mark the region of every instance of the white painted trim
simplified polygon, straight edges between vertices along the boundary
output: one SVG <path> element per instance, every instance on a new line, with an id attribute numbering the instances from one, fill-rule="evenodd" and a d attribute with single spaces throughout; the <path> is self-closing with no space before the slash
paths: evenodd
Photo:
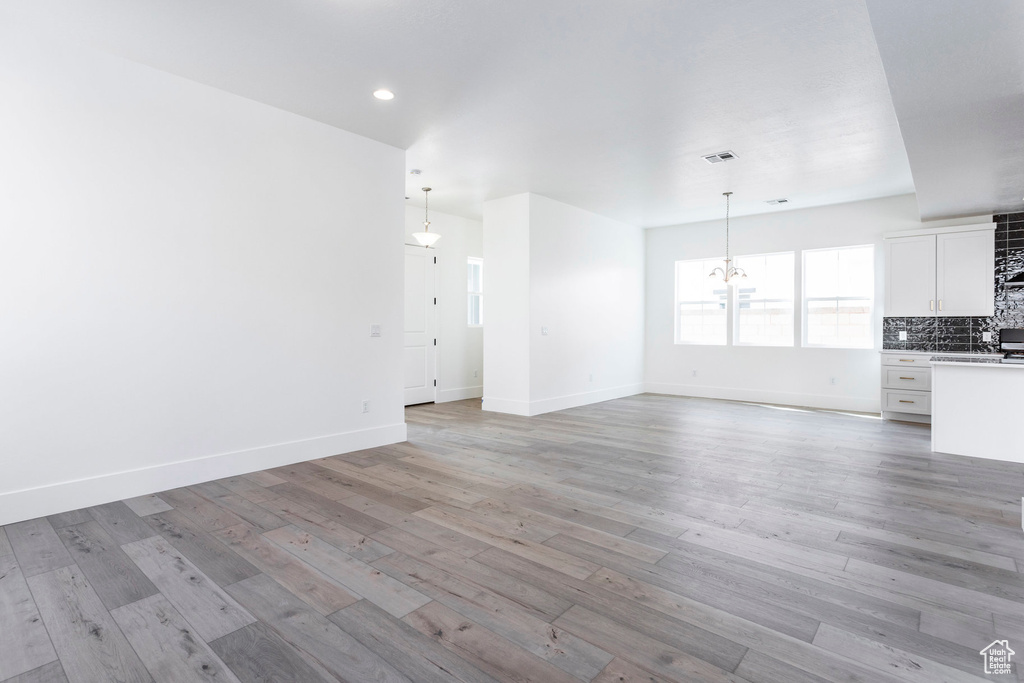
<path id="1" fill-rule="evenodd" d="M 638 384 L 623 385 L 594 391 L 560 396 L 544 399 L 530 401 L 530 416 L 537 415 L 625 397 L 643 393 L 644 385 Z"/>
<path id="2" fill-rule="evenodd" d="M 646 393 L 650 393 L 751 402 L 844 411 L 874 413 L 879 414 L 881 409 L 880 397 L 871 399 L 845 396 L 818 395 L 789 392 L 755 390 L 736 388 L 678 384 L 646 383 L 645 388 Z"/>
<path id="3" fill-rule="evenodd" d="M 882 235 L 886 239 L 890 239 L 908 237 L 933 235 L 947 233 L 953 233 L 988 230 L 993 232 L 996 228 L 996 223 L 988 223 L 957 225 L 942 227 L 924 227 L 907 231 L 887 232 Z"/>
<path id="4" fill-rule="evenodd" d="M 0 494 L 0 526 L 25 520 L 228 477 L 328 456 L 405 441 L 407 436 L 406 423 L 390 425 L 203 457 L 137 469 L 117 472 Z"/>
<path id="5" fill-rule="evenodd" d="M 496 412 L 524 416 L 530 416 L 530 403 L 526 401 L 490 397 L 484 396 L 482 403 L 482 410 L 492 412 Z"/>
<path id="6" fill-rule="evenodd" d="M 534 416 L 546 413 L 625 397 L 643 393 L 644 387 L 641 383 L 614 387 L 588 392 L 560 396 L 527 402 L 525 401 L 484 397 L 483 402 L 483 410 L 525 416 Z"/>
<path id="7" fill-rule="evenodd" d="M 450 389 L 438 390 L 435 402 L 439 403 L 455 401 L 476 398 L 481 398 L 483 395 L 483 385 L 473 386 Z"/>

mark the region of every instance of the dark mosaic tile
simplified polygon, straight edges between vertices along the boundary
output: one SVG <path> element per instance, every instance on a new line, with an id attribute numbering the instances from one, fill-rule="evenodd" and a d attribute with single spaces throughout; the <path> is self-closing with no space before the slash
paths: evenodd
<path id="1" fill-rule="evenodd" d="M 902 317 L 885 317 L 883 320 L 883 331 L 891 331 L 906 330 L 906 319 Z"/>

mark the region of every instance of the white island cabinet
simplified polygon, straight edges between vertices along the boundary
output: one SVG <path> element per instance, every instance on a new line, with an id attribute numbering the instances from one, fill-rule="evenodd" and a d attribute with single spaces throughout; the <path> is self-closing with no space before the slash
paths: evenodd
<path id="1" fill-rule="evenodd" d="M 1024 441 L 1021 437 L 1021 410 L 1019 402 L 1024 393 L 1024 365 L 1002 363 L 999 358 L 967 357 L 934 357 L 930 359 L 932 378 L 931 406 L 932 416 L 932 450 L 938 452 L 1024 463 Z"/>

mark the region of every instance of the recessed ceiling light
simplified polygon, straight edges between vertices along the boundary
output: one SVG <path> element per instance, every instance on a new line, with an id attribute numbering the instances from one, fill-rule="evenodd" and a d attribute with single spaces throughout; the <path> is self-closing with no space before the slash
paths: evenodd
<path id="1" fill-rule="evenodd" d="M 374 97 L 380 100 L 391 100 L 395 97 L 394 93 L 389 90 L 385 89 L 379 89 L 373 92 Z"/>

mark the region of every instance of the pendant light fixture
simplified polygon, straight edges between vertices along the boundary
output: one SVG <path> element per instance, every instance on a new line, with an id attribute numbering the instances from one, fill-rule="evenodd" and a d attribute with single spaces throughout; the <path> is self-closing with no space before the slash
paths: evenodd
<path id="1" fill-rule="evenodd" d="M 441 237 L 439 234 L 429 232 L 429 228 L 430 224 L 428 212 L 428 202 L 429 192 L 433 189 L 429 187 L 425 187 L 421 190 L 425 193 L 425 214 L 424 227 L 422 232 L 413 233 L 412 237 L 421 245 L 428 248 L 437 242 Z"/>
<path id="2" fill-rule="evenodd" d="M 724 263 L 724 267 L 716 267 L 708 276 L 712 278 L 718 277 L 729 286 L 735 285 L 740 280 L 747 278 L 747 275 L 744 270 L 732 266 L 729 247 L 729 217 L 730 197 L 733 192 L 724 192 L 723 194 L 726 198 L 726 255 Z"/>

